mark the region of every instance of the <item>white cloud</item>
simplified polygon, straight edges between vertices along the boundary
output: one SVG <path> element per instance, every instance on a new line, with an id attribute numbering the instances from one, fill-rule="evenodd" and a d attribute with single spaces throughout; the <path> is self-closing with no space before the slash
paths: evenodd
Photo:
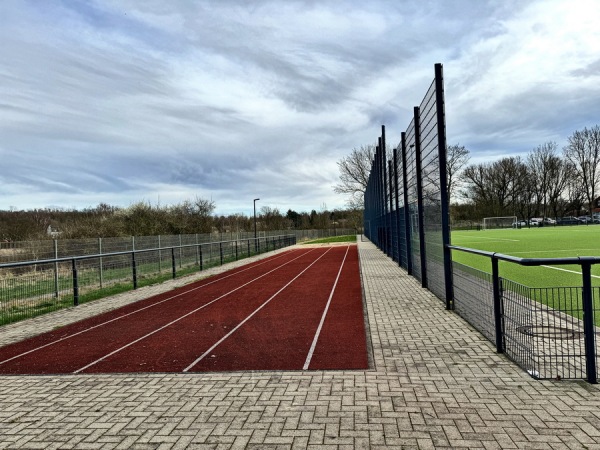
<path id="1" fill-rule="evenodd" d="M 433 77 L 433 63 L 444 62 L 449 142 L 458 141 L 480 155 L 516 154 L 548 140 L 564 140 L 573 130 L 598 122 L 599 10 L 593 0 L 579 2 L 576 9 L 569 1 L 493 1 L 441 0 L 390 2 L 239 1 L 201 2 L 178 1 L 18 2 L 0 2 L 0 134 L 1 181 L 4 187 L 0 209 L 55 205 L 87 207 L 101 202 L 125 206 L 143 200 L 176 203 L 197 195 L 216 200 L 217 212 L 248 212 L 255 195 L 278 209 L 318 209 L 324 202 L 331 208 L 343 206 L 346 199 L 333 193 L 332 186 L 338 182 L 336 161 L 360 145 L 374 143 L 384 122 L 390 143 L 396 144 Z"/>

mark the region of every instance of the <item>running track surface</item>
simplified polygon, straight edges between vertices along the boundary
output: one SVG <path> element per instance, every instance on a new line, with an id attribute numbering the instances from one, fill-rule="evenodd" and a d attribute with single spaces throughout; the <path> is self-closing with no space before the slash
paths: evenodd
<path id="1" fill-rule="evenodd" d="M 357 247 L 353 244 L 346 246 L 295 249 L 185 286 L 5 347 L 0 348 L 0 374 L 109 373 L 144 372 L 188 372 L 274 370 L 367 369 L 368 363 Z"/>

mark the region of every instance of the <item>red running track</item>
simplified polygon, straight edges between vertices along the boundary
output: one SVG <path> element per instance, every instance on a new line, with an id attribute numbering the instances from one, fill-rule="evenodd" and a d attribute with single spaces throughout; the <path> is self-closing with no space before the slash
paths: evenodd
<path id="1" fill-rule="evenodd" d="M 0 348 L 0 374 L 111 373 L 140 372 L 189 372 L 267 370 L 367 369 L 368 363 L 357 246 L 345 246 L 292 250 L 200 281 L 61 328 L 23 341 Z"/>

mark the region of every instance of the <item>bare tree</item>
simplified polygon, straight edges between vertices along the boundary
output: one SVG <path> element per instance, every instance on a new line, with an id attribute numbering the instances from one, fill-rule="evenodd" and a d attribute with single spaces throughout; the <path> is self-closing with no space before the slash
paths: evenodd
<path id="1" fill-rule="evenodd" d="M 536 212 L 541 214 L 544 218 L 547 214 L 547 209 L 549 200 L 550 182 L 550 174 L 551 166 L 554 162 L 555 155 L 558 147 L 555 142 L 547 142 L 535 148 L 528 156 L 527 160 L 531 175 L 535 184 Z"/>
<path id="2" fill-rule="evenodd" d="M 334 192 L 342 194 L 346 194 L 350 196 L 348 203 L 351 207 L 363 208 L 363 195 L 368 183 L 372 163 L 375 153 L 375 145 L 362 145 L 359 149 L 354 148 L 349 156 L 344 157 L 337 163 L 340 173 L 340 183 L 334 186 Z"/>
<path id="3" fill-rule="evenodd" d="M 456 192 L 462 185 L 464 181 L 463 168 L 468 164 L 470 157 L 470 152 L 466 147 L 459 144 L 447 146 L 447 152 L 446 156 L 447 164 L 447 193 L 449 201 Z"/>
<path id="4" fill-rule="evenodd" d="M 587 202 L 590 214 L 593 210 L 593 203 L 600 184 L 600 126 L 597 125 L 590 129 L 585 128 L 581 131 L 575 131 L 568 139 L 568 144 L 563 150 L 566 159 L 571 162 L 574 167 L 577 177 L 582 186 Z"/>
<path id="5" fill-rule="evenodd" d="M 513 214 L 519 209 L 519 202 L 523 197 L 527 185 L 523 182 L 527 168 L 519 157 L 507 157 L 494 162 L 468 166 L 464 171 L 464 175 L 466 183 L 465 197 L 476 205 L 477 215 L 481 218 L 487 215 L 494 216 Z"/>
<path id="6" fill-rule="evenodd" d="M 569 161 L 564 160 L 558 156 L 554 155 L 549 162 L 549 170 L 548 177 L 549 181 L 548 186 L 548 200 L 549 208 L 552 210 L 554 217 L 562 216 L 562 210 L 559 214 L 560 205 L 565 202 L 562 198 L 568 186 L 572 181 L 574 177 L 574 169 L 572 165 Z"/>

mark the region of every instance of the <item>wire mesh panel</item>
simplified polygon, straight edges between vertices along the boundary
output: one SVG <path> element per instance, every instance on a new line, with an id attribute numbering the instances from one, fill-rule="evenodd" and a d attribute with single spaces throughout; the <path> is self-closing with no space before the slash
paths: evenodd
<path id="1" fill-rule="evenodd" d="M 71 305 L 73 301 L 72 289 L 73 285 L 71 266 L 67 263 L 46 263 L 0 271 L 0 324 L 10 323 L 28 317 L 32 317 Z"/>
<path id="2" fill-rule="evenodd" d="M 427 281 L 427 286 L 438 298 L 445 299 L 444 245 L 442 231 L 442 200 L 440 178 L 440 154 L 438 134 L 438 127 L 436 95 L 436 79 L 430 86 L 419 108 L 421 168 L 422 174 L 423 224 L 426 253 Z"/>
<path id="3" fill-rule="evenodd" d="M 67 259 L 56 259 L 11 263 L 0 265 L 0 325 L 45 313 L 57 309 L 75 305 L 171 278 L 240 259 L 255 254 L 254 240 L 213 242 L 206 244 L 184 244 L 196 239 L 195 235 L 171 237 L 168 243 L 182 242 L 176 246 L 133 250 L 136 240 L 106 240 L 107 247 L 132 247 L 126 251 L 79 256 Z M 295 235 L 262 237 L 257 249 L 261 253 L 296 244 Z M 152 245 L 153 240 L 137 241 L 142 246 Z"/>
<path id="4" fill-rule="evenodd" d="M 503 352 L 532 376 L 539 379 L 584 379 L 592 383 L 597 383 L 597 367 L 598 363 L 597 338 L 600 322 L 600 287 L 591 287 L 591 265 L 600 264 L 600 257 L 522 258 L 455 246 L 449 246 L 453 249 L 490 258 L 492 265 L 492 275 L 473 268 L 452 262 L 454 302 L 455 311 L 475 327 L 495 345 L 498 352 Z M 538 266 L 567 264 L 581 266 L 582 286 L 566 287 L 529 287 L 499 276 L 498 260 L 519 264 L 523 270 Z"/>
<path id="5" fill-rule="evenodd" d="M 379 139 L 365 191 L 364 227 L 366 236 L 377 246 L 441 299 L 445 301 L 449 310 L 452 306 L 450 259 L 450 251 L 444 247 L 450 240 L 446 174 L 446 145 L 442 64 L 436 64 L 434 80 L 430 85 L 419 107 L 415 107 L 413 117 L 394 152 L 392 158 L 387 160 L 385 145 L 385 127 L 382 126 L 382 135 Z"/>
<path id="6" fill-rule="evenodd" d="M 529 289 L 525 286 L 518 284 L 506 279 L 501 279 L 501 299 L 503 308 L 503 325 L 504 351 L 509 357 L 527 371 L 533 376 L 537 376 L 538 372 L 533 345 L 532 335 L 521 332 L 529 327 L 532 327 L 535 321 L 535 317 L 533 313 L 534 306 L 529 297 Z"/>
<path id="7" fill-rule="evenodd" d="M 492 284 L 491 275 L 482 271 L 469 267 L 453 261 L 452 264 L 454 287 L 454 311 L 461 316 L 488 339 L 493 342 L 495 337 Z"/>
<path id="8" fill-rule="evenodd" d="M 533 305 L 533 324 L 518 331 L 529 334 L 533 337 L 533 353 L 535 362 L 536 378 L 586 378 L 585 350 L 583 316 L 582 291 L 581 287 L 552 287 L 548 288 L 530 288 L 529 293 L 530 301 Z"/>
<path id="9" fill-rule="evenodd" d="M 409 221 L 408 227 L 411 241 L 411 252 L 409 256 L 412 262 L 413 276 L 422 282 L 420 244 L 420 237 L 419 228 L 421 225 L 419 220 L 418 201 L 417 178 L 416 155 L 414 150 L 415 146 L 415 122 L 413 118 L 410 123 L 406 131 L 406 147 L 407 145 L 406 160 L 407 190 Z"/>

